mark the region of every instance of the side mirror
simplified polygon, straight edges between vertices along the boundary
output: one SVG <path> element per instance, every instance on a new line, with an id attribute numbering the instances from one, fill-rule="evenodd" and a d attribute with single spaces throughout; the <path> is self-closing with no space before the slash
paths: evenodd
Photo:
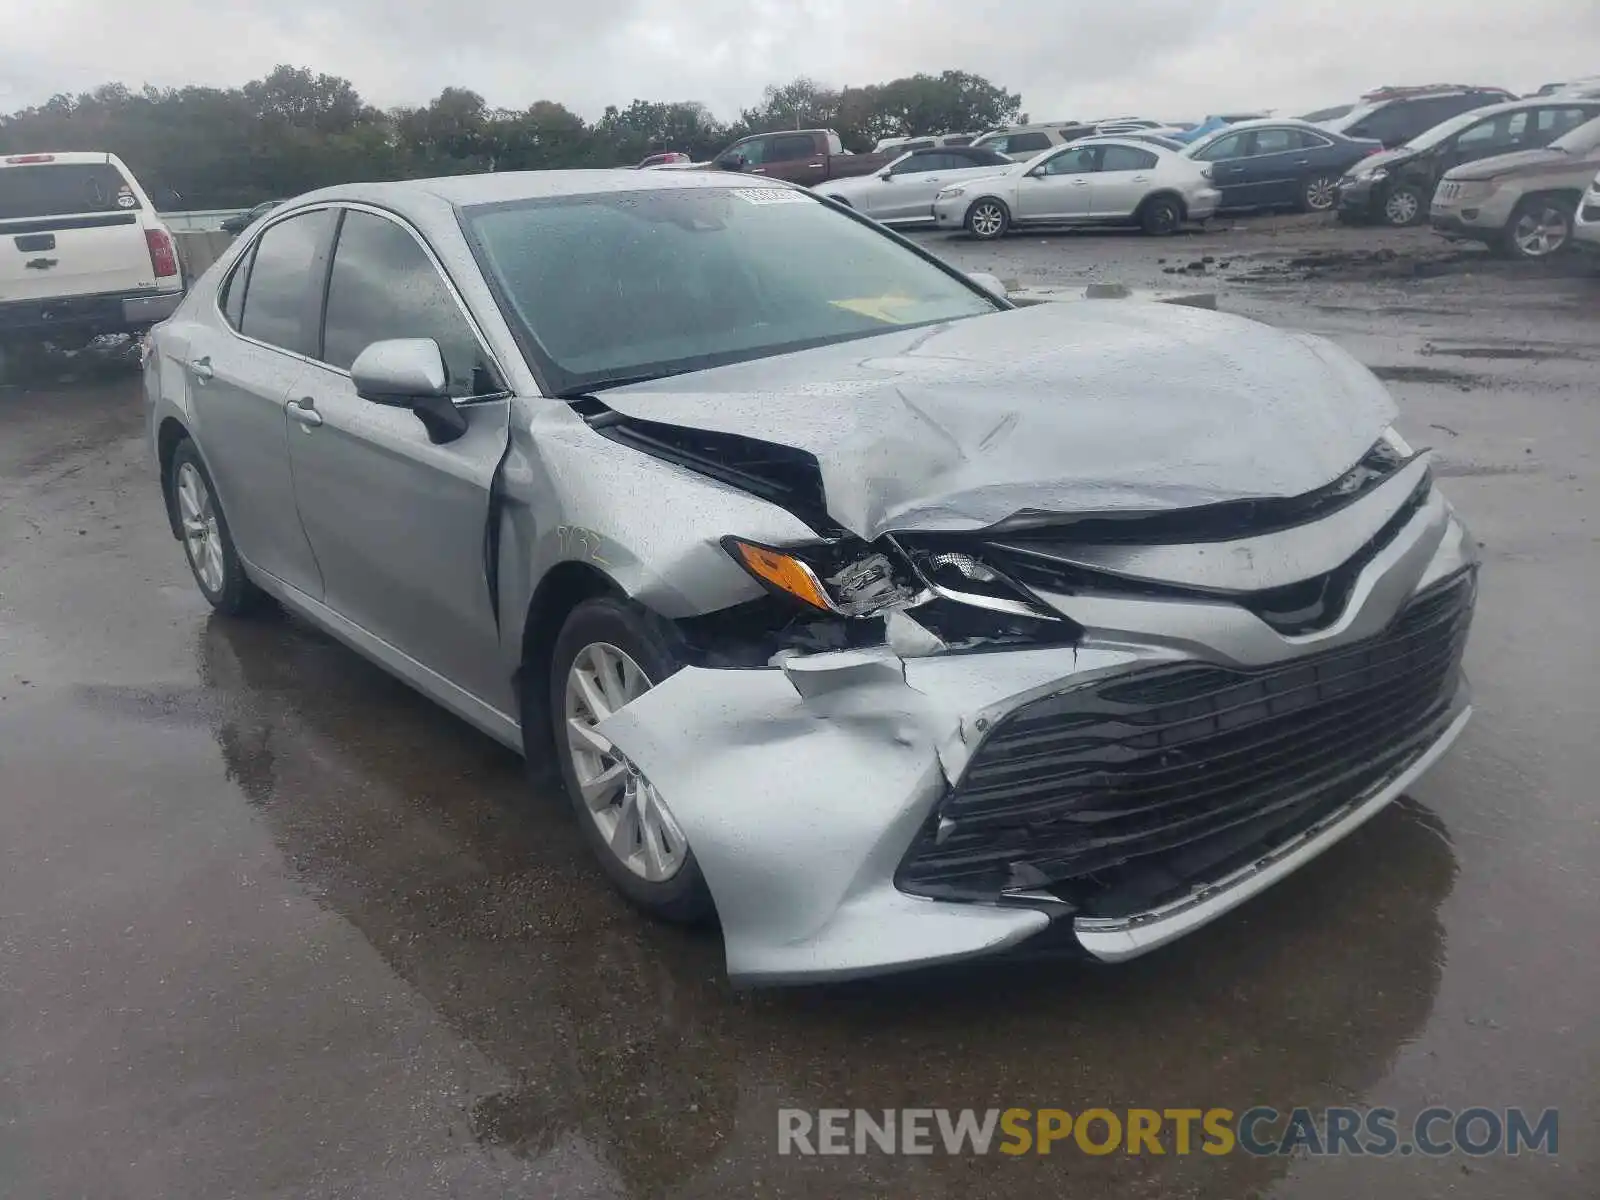
<path id="1" fill-rule="evenodd" d="M 351 367 L 351 374 L 358 396 L 370 402 L 391 407 L 409 408 L 421 421 L 435 445 L 453 441 L 467 431 L 467 421 L 448 395 L 448 373 L 436 342 L 431 339 L 414 338 L 385 340 L 370 344 L 357 357 Z"/>
<path id="2" fill-rule="evenodd" d="M 879 173 L 878 177 L 883 181 L 892 181 L 893 174 L 891 170 L 885 169 Z"/>
<path id="3" fill-rule="evenodd" d="M 971 281 L 991 294 L 1003 300 L 1008 299 L 1008 290 L 1002 282 L 994 275 L 984 272 L 969 272 L 968 277 Z"/>

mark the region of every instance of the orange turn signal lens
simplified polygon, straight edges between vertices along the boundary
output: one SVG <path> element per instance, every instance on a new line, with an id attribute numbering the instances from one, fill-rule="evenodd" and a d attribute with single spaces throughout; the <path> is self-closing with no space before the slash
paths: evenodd
<path id="1" fill-rule="evenodd" d="M 834 607 L 813 570 L 797 558 L 779 551 L 747 543 L 734 538 L 727 538 L 724 543 L 729 552 L 755 577 L 773 587 L 819 609 L 832 612 Z"/>

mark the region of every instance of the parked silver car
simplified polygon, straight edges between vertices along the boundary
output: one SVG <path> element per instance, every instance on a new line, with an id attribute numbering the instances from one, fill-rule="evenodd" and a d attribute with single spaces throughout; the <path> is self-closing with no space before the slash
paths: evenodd
<path id="1" fill-rule="evenodd" d="M 990 176 L 1011 166 L 1010 160 L 996 152 L 974 147 L 950 147 L 909 152 L 872 174 L 829 181 L 816 189 L 834 200 L 847 205 L 880 222 L 893 225 L 926 224 L 933 222 L 933 199 L 942 188 L 958 182 Z"/>
<path id="2" fill-rule="evenodd" d="M 1159 145 L 1124 138 L 1099 137 L 1080 140 L 1058 150 L 1043 153 L 1000 174 L 947 186 L 934 199 L 934 219 L 939 228 L 964 229 L 982 241 L 1002 237 L 1014 227 L 1033 225 L 1138 225 L 1151 234 L 1173 233 L 1186 221 L 1204 221 L 1213 216 L 1221 195 L 1212 184 L 1212 168 Z"/>
<path id="3" fill-rule="evenodd" d="M 1600 255 L 1600 173 L 1596 173 L 1580 202 L 1573 224 L 1573 241 L 1576 249 L 1592 254 Z"/>
<path id="4" fill-rule="evenodd" d="M 230 615 L 268 594 L 507 745 L 555 764 L 598 862 L 631 900 L 675 919 L 718 915 L 733 977 L 768 982 L 858 975 L 1001 951 L 1062 945 L 1113 962 L 1161 945 L 1231 909 L 1367 821 L 1443 752 L 1469 717 L 1460 660 L 1476 593 L 1473 546 L 1417 454 L 1391 431 L 1392 401 L 1374 376 L 1328 342 L 1216 313 L 1134 301 L 1013 307 L 932 257 L 800 188 L 720 172 L 515 172 L 329 189 L 292 200 L 249 231 L 152 336 L 144 367 L 151 435 L 171 523 L 207 600 Z"/>

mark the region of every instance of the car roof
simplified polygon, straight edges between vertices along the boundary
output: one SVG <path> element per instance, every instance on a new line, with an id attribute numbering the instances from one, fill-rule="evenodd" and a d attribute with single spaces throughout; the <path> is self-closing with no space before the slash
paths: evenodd
<path id="1" fill-rule="evenodd" d="M 1199 140 L 1207 141 L 1224 134 L 1254 129 L 1288 127 L 1303 129 L 1317 133 L 1325 134 L 1331 131 L 1320 125 L 1297 118 L 1278 118 L 1269 117 L 1240 121 L 1221 127 Z"/>
<path id="2" fill-rule="evenodd" d="M 404 208 L 413 205 L 432 207 L 440 202 L 457 207 L 521 200 L 618 192 L 711 188 L 794 187 L 776 179 L 718 170 L 659 172 L 618 171 L 610 168 L 486 173 L 389 182 L 337 185 L 294 198 L 296 204 L 345 200 Z"/>

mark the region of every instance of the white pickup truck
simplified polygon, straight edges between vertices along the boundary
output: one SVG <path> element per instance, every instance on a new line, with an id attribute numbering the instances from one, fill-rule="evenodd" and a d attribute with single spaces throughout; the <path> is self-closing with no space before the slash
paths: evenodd
<path id="1" fill-rule="evenodd" d="M 105 152 L 21 153 L 0 158 L 0 375 L 10 354 L 47 342 L 64 349 L 77 349 L 99 334 L 141 333 L 170 315 L 184 295 L 176 244 L 136 179 L 116 156 Z"/>

